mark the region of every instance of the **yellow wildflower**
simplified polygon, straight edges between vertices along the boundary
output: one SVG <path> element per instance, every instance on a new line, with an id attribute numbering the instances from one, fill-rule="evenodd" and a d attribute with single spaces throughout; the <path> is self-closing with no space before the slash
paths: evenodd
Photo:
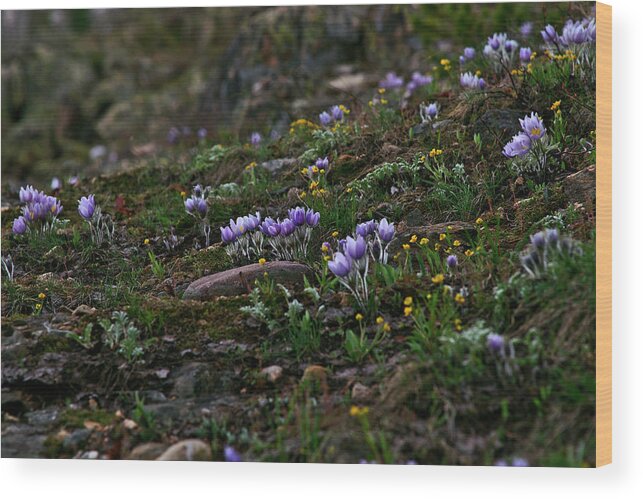
<path id="1" fill-rule="evenodd" d="M 412 305 L 413 301 L 413 298 L 411 296 L 407 296 L 404 300 L 403 302 L 405 306 L 409 306 Z"/>
<path id="2" fill-rule="evenodd" d="M 329 249 L 328 246 L 329 245 L 323 244 L 322 243 L 321 250 L 323 253 L 327 253 Z"/>
<path id="3" fill-rule="evenodd" d="M 379 324 L 383 324 L 385 320 L 384 319 L 382 316 L 378 316 L 376 320 L 376 323 Z"/>
<path id="4" fill-rule="evenodd" d="M 35 309 L 38 311 L 42 309 L 42 303 L 38 303 L 35 305 Z"/>
<path id="5" fill-rule="evenodd" d="M 561 104 L 561 100 L 557 100 L 551 105 L 550 109 L 553 111 L 557 111 Z"/>
<path id="6" fill-rule="evenodd" d="M 457 240 L 456 239 L 453 243 L 453 246 L 458 247 L 461 245 L 461 241 Z"/>
<path id="7" fill-rule="evenodd" d="M 441 233 L 439 236 L 439 240 L 441 241 L 445 240 L 447 236 L 446 235 L 445 233 Z"/>
<path id="8" fill-rule="evenodd" d="M 382 327 L 383 331 L 385 332 L 389 332 L 391 331 L 391 327 L 388 322 L 385 322 Z"/>
<path id="9" fill-rule="evenodd" d="M 408 316 L 412 314 L 413 310 L 413 307 L 409 306 L 404 308 L 404 316 Z"/>
<path id="10" fill-rule="evenodd" d="M 461 305 L 465 303 L 465 297 L 459 293 L 457 293 L 454 298 L 455 302 Z"/>
<path id="11" fill-rule="evenodd" d="M 433 277 L 432 278 L 432 282 L 435 284 L 441 284 L 444 280 L 444 275 L 442 274 L 438 274 Z"/>
<path id="12" fill-rule="evenodd" d="M 345 192 L 349 193 L 352 192 L 353 188 L 352 190 L 352 187 L 348 187 Z"/>
<path id="13" fill-rule="evenodd" d="M 462 329 L 462 323 L 461 319 L 455 319 L 454 322 L 455 329 L 458 331 L 461 331 Z"/>
<path id="14" fill-rule="evenodd" d="M 476 224 L 480 225 L 484 223 L 484 220 L 480 217 L 478 217 L 475 222 Z"/>
<path id="15" fill-rule="evenodd" d="M 413 234 L 415 235 L 412 235 L 410 239 L 410 243 L 416 243 L 418 239 L 417 235 Z"/>
<path id="16" fill-rule="evenodd" d="M 420 240 L 420 245 L 424 245 L 423 246 L 428 244 L 429 242 L 428 238 L 425 237 Z"/>
<path id="17" fill-rule="evenodd" d="M 302 168 L 301 171 L 302 174 L 305 175 L 308 173 L 308 172 L 307 168 Z"/>
<path id="18" fill-rule="evenodd" d="M 339 232 L 337 231 L 333 231 L 331 235 L 333 236 L 331 237 L 337 238 L 339 236 Z"/>
<path id="19" fill-rule="evenodd" d="M 299 194 L 300 199 L 304 199 L 306 197 L 306 193 L 307 192 L 303 191 Z"/>
<path id="20" fill-rule="evenodd" d="M 386 91 L 386 89 L 384 88 L 378 88 L 378 93 L 380 94 L 384 94 Z"/>
<path id="21" fill-rule="evenodd" d="M 432 158 L 436 157 L 442 154 L 443 154 L 443 150 L 434 148 L 429 152 L 429 156 Z"/>
<path id="22" fill-rule="evenodd" d="M 355 319 L 358 321 L 362 321 L 364 317 L 361 313 L 358 313 L 355 315 Z"/>
<path id="23" fill-rule="evenodd" d="M 439 243 L 435 243 L 434 248 L 435 251 L 440 251 L 438 250 L 442 247 L 441 246 Z"/>
<path id="24" fill-rule="evenodd" d="M 427 300 L 430 300 L 432 298 L 432 294 L 431 293 L 427 293 L 425 297 L 426 297 Z"/>
<path id="25" fill-rule="evenodd" d="M 45 293 L 41 293 L 43 292 L 39 293 L 38 297 L 40 300 L 44 300 L 46 297 Z"/>
<path id="26" fill-rule="evenodd" d="M 180 194 L 182 198 L 186 198 L 187 196 L 187 192 L 185 191 L 181 191 Z"/>
<path id="27" fill-rule="evenodd" d="M 145 238 L 143 243 L 145 244 L 143 245 L 148 245 L 150 244 L 150 240 L 147 238 Z"/>
<path id="28" fill-rule="evenodd" d="M 403 243 L 402 248 L 407 251 L 410 249 L 410 245 L 408 244 L 404 244 Z"/>
<path id="29" fill-rule="evenodd" d="M 316 166 L 312 166 L 311 170 L 312 170 L 313 173 L 317 173 L 319 172 L 319 168 Z"/>
<path id="30" fill-rule="evenodd" d="M 265 266 L 266 260 L 265 258 L 264 258 L 260 258 L 258 261 L 259 264 L 263 266 L 264 264 Z"/>
<path id="31" fill-rule="evenodd" d="M 470 250 L 472 249 L 468 249 L 464 252 L 465 256 L 470 257 L 474 255 L 474 251 Z"/>
<path id="32" fill-rule="evenodd" d="M 353 405 L 350 409 L 350 415 L 354 417 L 364 416 L 364 415 L 368 414 L 369 410 L 368 407 L 360 407 Z"/>

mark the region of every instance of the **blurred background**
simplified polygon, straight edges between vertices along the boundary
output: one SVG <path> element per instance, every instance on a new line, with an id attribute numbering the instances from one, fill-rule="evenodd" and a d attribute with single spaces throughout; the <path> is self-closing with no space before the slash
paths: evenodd
<path id="1" fill-rule="evenodd" d="M 571 15 L 573 3 L 505 3 L 481 4 L 334 6 L 18 11 L 2 11 L 2 176 L 4 188 L 28 181 L 47 186 L 52 176 L 87 175 L 107 172 L 142 157 L 193 147 L 198 143 L 234 140 L 247 141 L 251 132 L 256 131 L 269 138 L 288 132 L 290 122 L 301 117 L 316 121 L 320 111 L 333 104 L 342 103 L 358 107 L 372 96 L 373 89 L 388 71 L 396 71 L 407 77 L 415 70 L 429 73 L 442 57 L 450 56 L 454 62 L 466 44 L 480 49 L 487 36 L 498 30 L 517 35 L 522 22 L 531 21 L 537 31 L 546 23 L 560 24 Z"/>

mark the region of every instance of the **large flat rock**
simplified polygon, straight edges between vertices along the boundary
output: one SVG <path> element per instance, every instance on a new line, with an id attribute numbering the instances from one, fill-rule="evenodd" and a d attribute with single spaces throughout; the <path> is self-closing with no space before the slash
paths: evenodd
<path id="1" fill-rule="evenodd" d="M 203 277 L 191 283 L 186 290 L 183 296 L 184 299 L 201 300 L 207 300 L 219 296 L 232 296 L 249 293 L 254 286 L 254 281 L 267 273 L 271 278 L 287 287 L 302 284 L 304 274 L 311 278 L 312 270 L 308 266 L 298 263 L 287 261 L 273 261 L 261 265 L 257 263 L 239 267 Z"/>

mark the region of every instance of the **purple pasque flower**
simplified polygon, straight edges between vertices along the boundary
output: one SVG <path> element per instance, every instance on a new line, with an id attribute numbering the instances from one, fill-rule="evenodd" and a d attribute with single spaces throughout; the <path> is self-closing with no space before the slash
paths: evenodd
<path id="1" fill-rule="evenodd" d="M 232 229 L 228 226 L 224 226 L 226 227 L 220 227 L 221 234 L 221 238 L 224 243 L 227 244 L 234 242 L 236 240 L 236 236 Z"/>
<path id="2" fill-rule="evenodd" d="M 346 240 L 345 238 L 343 239 L 338 240 L 338 245 L 339 251 L 344 252 L 345 252 L 346 246 Z"/>
<path id="3" fill-rule="evenodd" d="M 72 176 L 68 179 L 68 183 L 70 186 L 75 187 L 79 185 L 80 181 L 80 180 L 79 176 L 75 175 L 73 176 Z"/>
<path id="4" fill-rule="evenodd" d="M 433 78 L 428 75 L 424 75 L 417 71 L 412 73 L 411 81 L 407 85 L 407 91 L 409 94 L 413 92 L 418 88 L 431 84 L 433 82 Z"/>
<path id="5" fill-rule="evenodd" d="M 356 261 L 361 259 L 366 253 L 367 246 L 364 237 L 358 235 L 356 239 L 350 236 L 346 237 L 346 246 L 345 250 L 347 254 L 351 259 Z"/>
<path id="6" fill-rule="evenodd" d="M 563 46 L 568 47 L 574 45 L 579 45 L 588 41 L 587 30 L 583 23 L 578 21 L 575 22 L 570 20 L 563 26 L 562 35 L 558 38 Z"/>
<path id="7" fill-rule="evenodd" d="M 197 136 L 200 140 L 204 140 L 207 136 L 207 129 L 203 127 L 202 127 L 197 130 Z"/>
<path id="8" fill-rule="evenodd" d="M 473 89 L 484 89 L 487 83 L 481 78 L 471 72 L 467 72 L 460 75 L 460 82 L 462 87 Z"/>
<path id="9" fill-rule="evenodd" d="M 195 194 L 188 198 L 184 201 L 185 211 L 194 216 L 198 215 L 203 217 L 207 214 L 208 206 L 206 200 Z"/>
<path id="10" fill-rule="evenodd" d="M 452 254 L 447 257 L 446 262 L 447 266 L 451 269 L 455 268 L 458 264 L 458 260 L 457 256 Z"/>
<path id="11" fill-rule="evenodd" d="M 384 79 L 379 82 L 379 88 L 392 89 L 399 88 L 403 86 L 404 82 L 403 78 L 398 76 L 395 72 L 389 72 Z"/>
<path id="12" fill-rule="evenodd" d="M 286 237 L 292 234 L 296 230 L 296 226 L 293 222 L 293 221 L 288 218 L 287 218 L 280 222 L 281 230 L 281 235 L 285 237 Z"/>
<path id="13" fill-rule="evenodd" d="M 224 458 L 226 462 L 241 462 L 243 461 L 241 456 L 233 447 L 229 446 L 225 446 L 224 449 Z"/>
<path id="14" fill-rule="evenodd" d="M 265 235 L 269 237 L 274 237 L 278 236 L 281 232 L 281 224 L 270 217 L 266 217 L 263 221 L 259 227 L 260 231 Z M 231 225 L 232 227 L 232 220 Z"/>
<path id="15" fill-rule="evenodd" d="M 178 128 L 174 127 L 171 127 L 167 134 L 167 139 L 168 143 L 173 144 L 177 142 L 181 135 L 181 133 Z"/>
<path id="16" fill-rule="evenodd" d="M 539 249 L 543 249 L 546 245 L 546 240 L 545 233 L 544 231 L 540 231 L 530 236 L 530 240 L 532 245 L 537 248 Z"/>
<path id="17" fill-rule="evenodd" d="M 521 35 L 526 38 L 527 37 L 532 33 L 533 27 L 533 22 L 531 22 L 527 21 L 522 24 L 519 29 Z"/>
<path id="18" fill-rule="evenodd" d="M 297 226 L 303 226 L 306 222 L 306 210 L 302 207 L 296 207 L 288 210 L 288 215 L 290 219 Z"/>
<path id="19" fill-rule="evenodd" d="M 490 37 L 488 39 L 488 45 L 495 51 L 499 50 L 501 46 L 504 46 L 507 39 L 507 33 L 495 33 Z"/>
<path id="20" fill-rule="evenodd" d="M 531 59 L 532 53 L 532 51 L 530 47 L 521 47 L 519 53 L 519 57 L 521 62 L 525 64 L 529 63 Z"/>
<path id="21" fill-rule="evenodd" d="M 337 122 L 341 122 L 343 120 L 344 114 L 343 110 L 342 109 L 339 105 L 336 105 L 331 108 L 331 115 L 333 120 Z"/>
<path id="22" fill-rule="evenodd" d="M 523 131 L 533 141 L 541 138 L 545 134 L 546 130 L 542 121 L 542 120 L 536 113 L 532 112 L 530 116 L 525 116 L 525 118 L 519 120 Z"/>
<path id="23" fill-rule="evenodd" d="M 504 45 L 505 51 L 510 54 L 512 54 L 519 46 L 518 42 L 514 40 L 507 40 Z"/>
<path id="24" fill-rule="evenodd" d="M 420 114 L 423 121 L 431 121 L 437 118 L 439 113 L 439 106 L 437 102 L 433 102 L 425 106 L 423 104 L 420 109 Z"/>
<path id="25" fill-rule="evenodd" d="M 21 235 L 25 233 L 27 230 L 27 221 L 24 216 L 20 216 L 13 220 L 12 230 L 15 235 Z"/>
<path id="26" fill-rule="evenodd" d="M 56 197 L 52 196 L 46 196 L 39 202 L 43 209 L 43 213 L 42 217 L 43 219 L 50 215 L 54 217 L 58 216 L 61 212 L 63 208 L 61 203 Z"/>
<path id="27" fill-rule="evenodd" d="M 378 234 L 380 238 L 383 242 L 388 243 L 394 238 L 395 232 L 395 228 L 393 223 L 388 223 L 387 219 L 385 217 L 379 221 L 377 228 Z"/>
<path id="28" fill-rule="evenodd" d="M 531 140 L 527 134 L 523 133 L 519 133 L 513 137 L 511 141 L 504 146 L 503 150 L 503 154 L 508 158 L 521 157 L 527 154 L 530 150 L 532 145 Z"/>
<path id="29" fill-rule="evenodd" d="M 463 56 L 466 60 L 470 60 L 474 58 L 476 52 L 474 48 L 470 47 L 466 47 L 463 52 Z"/>
<path id="30" fill-rule="evenodd" d="M 248 230 L 244 225 L 245 221 L 244 217 L 237 217 L 237 220 L 230 219 L 229 226 L 237 238 L 241 236 Z"/>
<path id="31" fill-rule="evenodd" d="M 306 224 L 310 227 L 314 227 L 318 225 L 319 223 L 320 218 L 320 214 L 319 212 L 315 212 L 311 209 L 310 208 L 306 210 L 305 216 Z"/>
<path id="32" fill-rule="evenodd" d="M 62 187 L 62 183 L 58 177 L 53 177 L 51 181 L 51 187 L 52 191 L 57 191 L 61 189 Z"/>
<path id="33" fill-rule="evenodd" d="M 559 41 L 559 37 L 556 30 L 553 26 L 549 24 L 549 25 L 545 26 L 544 30 L 541 31 L 542 39 L 547 43 L 557 44 Z"/>
<path id="34" fill-rule="evenodd" d="M 549 228 L 545 229 L 545 240 L 547 244 L 551 246 L 556 246 L 554 245 L 558 244 L 559 238 L 559 233 L 557 229 L 555 228 Z"/>
<path id="35" fill-rule="evenodd" d="M 250 142 L 254 147 L 258 147 L 261 143 L 262 142 L 262 138 L 261 134 L 257 132 L 253 132 L 250 137 Z"/>
<path id="36" fill-rule="evenodd" d="M 356 227 L 356 234 L 365 238 L 373 233 L 377 228 L 376 224 L 374 220 L 371 220 L 366 222 L 358 224 Z"/>
<path id="37" fill-rule="evenodd" d="M 315 163 L 315 166 L 320 170 L 324 169 L 324 170 L 328 168 L 329 164 L 328 156 L 324 158 L 318 158 Z"/>
<path id="38" fill-rule="evenodd" d="M 29 185 L 26 187 L 21 187 L 19 192 L 19 196 L 20 202 L 25 203 L 29 203 L 36 200 L 34 199 L 38 196 L 38 192 L 33 186 Z"/>
<path id="39" fill-rule="evenodd" d="M 92 193 L 87 197 L 83 196 L 78 202 L 78 211 L 82 218 L 88 221 L 91 220 L 94 214 L 96 206 L 94 195 Z"/>
<path id="40" fill-rule="evenodd" d="M 502 336 L 495 333 L 492 333 L 487 336 L 487 348 L 494 353 L 500 353 L 504 348 L 504 339 Z"/>
<path id="41" fill-rule="evenodd" d="M 520 457 L 514 457 L 512 460 L 512 466 L 515 467 L 528 467 L 529 465 L 528 461 L 524 458 Z"/>
<path id="42" fill-rule="evenodd" d="M 338 251 L 333 255 L 333 259 L 328 262 L 328 267 L 336 276 L 341 278 L 346 276 L 350 273 L 352 266 L 351 260 L 342 253 Z"/>
<path id="43" fill-rule="evenodd" d="M 332 122 L 332 118 L 330 114 L 325 111 L 319 114 L 319 120 L 321 125 L 324 126 L 328 126 Z"/>

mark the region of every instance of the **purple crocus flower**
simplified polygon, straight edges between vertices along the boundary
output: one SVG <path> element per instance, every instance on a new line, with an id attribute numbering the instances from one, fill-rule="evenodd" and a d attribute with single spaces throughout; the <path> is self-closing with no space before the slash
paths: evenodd
<path id="1" fill-rule="evenodd" d="M 463 52 L 463 55 L 466 60 L 470 60 L 474 58 L 476 52 L 474 48 L 470 47 L 466 47 Z"/>
<path id="2" fill-rule="evenodd" d="M 508 158 L 521 157 L 525 155 L 530 151 L 531 147 L 531 141 L 528 135 L 524 133 L 519 134 L 514 136 L 511 141 L 504 146 L 503 150 L 503 154 Z"/>
<path id="3" fill-rule="evenodd" d="M 376 223 L 372 220 L 367 222 L 359 224 L 356 227 L 356 232 L 359 236 L 366 237 L 371 234 L 373 233 L 376 228 Z"/>
<path id="4" fill-rule="evenodd" d="M 384 219 L 380 220 L 377 228 L 379 237 L 382 241 L 386 243 L 391 242 L 395 234 L 395 228 L 393 223 L 388 223 L 387 218 L 382 218 Z"/>
<path id="5" fill-rule="evenodd" d="M 26 186 L 28 187 L 21 187 L 19 192 L 19 196 L 20 202 L 24 203 L 28 203 L 32 202 L 37 191 L 30 185 Z"/>
<path id="6" fill-rule="evenodd" d="M 306 210 L 302 207 L 297 207 L 295 208 L 289 209 L 288 214 L 289 217 L 296 226 L 303 226 L 306 222 Z"/>
<path id="7" fill-rule="evenodd" d="M 364 238 L 359 234 L 356 239 L 349 236 L 346 240 L 346 253 L 351 259 L 356 261 L 361 259 L 366 253 L 367 246 Z"/>
<path id="8" fill-rule="evenodd" d="M 250 143 L 255 147 L 257 147 L 261 144 L 262 140 L 262 136 L 257 132 L 253 132 L 251 135 L 250 139 Z"/>
<path id="9" fill-rule="evenodd" d="M 292 220 L 291 220 L 287 218 L 281 222 L 281 235 L 285 237 L 289 236 L 290 235 L 295 231 L 296 227 Z"/>
<path id="10" fill-rule="evenodd" d="M 43 208 L 43 213 L 42 218 L 44 219 L 48 215 L 53 215 L 54 217 L 58 216 L 61 212 L 63 208 L 61 203 L 56 197 L 52 196 L 46 196 L 44 200 L 40 201 Z"/>
<path id="11" fill-rule="evenodd" d="M 466 61 L 465 57 L 462 55 L 459 56 L 459 61 L 462 66 Z"/>
<path id="12" fill-rule="evenodd" d="M 379 87 L 387 89 L 393 89 L 402 87 L 404 83 L 404 80 L 393 72 L 389 72 L 384 79 L 379 82 Z"/>
<path id="13" fill-rule="evenodd" d="M 457 256 L 452 254 L 447 257 L 446 262 L 447 266 L 452 269 L 456 267 L 458 265 L 458 261 Z"/>
<path id="14" fill-rule="evenodd" d="M 51 181 L 51 187 L 52 191 L 57 191 L 61 189 L 62 187 L 62 183 L 58 177 L 53 177 Z"/>
<path id="15" fill-rule="evenodd" d="M 352 266 L 351 260 L 344 255 L 344 254 L 340 252 L 336 252 L 333 257 L 333 260 L 328 262 L 328 268 L 338 277 L 346 277 L 350 273 Z"/>
<path id="16" fill-rule="evenodd" d="M 319 114 L 319 119 L 322 126 L 327 126 L 332 122 L 332 118 L 328 112 L 325 111 Z"/>
<path id="17" fill-rule="evenodd" d="M 539 232 L 534 234 L 530 236 L 530 240 L 532 245 L 537 248 L 541 249 L 545 247 L 546 244 L 545 233 L 542 231 Z"/>
<path id="18" fill-rule="evenodd" d="M 194 197 L 189 197 L 191 198 L 188 198 L 184 201 L 185 211 L 192 215 L 195 209 L 195 202 Z"/>
<path id="19" fill-rule="evenodd" d="M 74 187 L 78 186 L 80 181 L 79 176 L 75 175 L 73 176 L 71 176 L 68 180 L 68 184 L 73 187 Z"/>
<path id="20" fill-rule="evenodd" d="M 319 212 L 315 212 L 311 209 L 307 209 L 305 214 L 306 224 L 310 227 L 314 227 L 318 225 L 320 217 L 320 213 Z"/>
<path id="21" fill-rule="evenodd" d="M 527 37 L 532 33 L 533 27 L 533 22 L 525 22 L 520 26 L 519 30 L 521 35 L 526 38 Z"/>
<path id="22" fill-rule="evenodd" d="M 168 143 L 173 144 L 177 142 L 181 135 L 180 131 L 175 127 L 171 127 L 167 134 L 167 139 Z"/>
<path id="23" fill-rule="evenodd" d="M 545 239 L 547 244 L 551 246 L 553 246 L 557 244 L 559 240 L 559 234 L 558 230 L 554 228 L 553 229 L 547 228 L 549 229 L 545 229 Z"/>
<path id="24" fill-rule="evenodd" d="M 426 121 L 431 121 L 437 118 L 439 111 L 439 107 L 437 102 L 433 102 L 426 106 L 421 109 L 421 117 Z"/>
<path id="25" fill-rule="evenodd" d="M 588 41 L 588 33 L 586 27 L 580 22 L 568 21 L 564 27 L 560 38 L 559 39 L 562 44 L 567 47 L 574 45 L 579 45 Z"/>
<path id="26" fill-rule="evenodd" d="M 319 169 L 327 169 L 329 165 L 329 162 L 328 157 L 324 157 L 326 158 L 318 158 L 315 163 L 315 166 Z"/>
<path id="27" fill-rule="evenodd" d="M 512 466 L 515 467 L 528 467 L 529 465 L 528 461 L 525 459 L 521 457 L 514 457 L 512 460 Z"/>
<path id="28" fill-rule="evenodd" d="M 551 25 L 547 25 L 541 32 L 542 37 L 545 42 L 554 44 L 558 43 L 559 39 L 558 35 L 555 28 Z"/>
<path id="29" fill-rule="evenodd" d="M 230 219 L 229 226 L 237 238 L 243 235 L 246 231 L 247 230 L 244 224 L 244 218 L 242 217 L 237 217 L 236 221 L 232 219 Z"/>
<path id="30" fill-rule="evenodd" d="M 207 212 L 208 208 L 207 202 L 202 198 L 196 198 L 195 201 L 195 206 L 196 210 L 201 217 L 205 216 Z"/>
<path id="31" fill-rule="evenodd" d="M 503 467 L 509 466 L 508 465 L 507 461 L 503 459 L 498 459 L 494 464 L 494 466 Z"/>
<path id="32" fill-rule="evenodd" d="M 544 135 L 546 130 L 543 124 L 542 120 L 537 114 L 532 112 L 530 116 L 525 116 L 525 118 L 519 120 L 523 131 L 532 141 L 539 139 Z"/>
<path id="33" fill-rule="evenodd" d="M 17 235 L 21 235 L 25 233 L 27 229 L 27 221 L 24 216 L 19 216 L 18 218 L 14 219 L 13 223 L 12 228 L 13 233 Z"/>
<path id="34" fill-rule="evenodd" d="M 270 217 L 266 217 L 259 227 L 260 231 L 265 235 L 270 237 L 274 237 L 278 236 L 281 232 L 281 225 Z"/>
<path id="35" fill-rule="evenodd" d="M 197 136 L 200 140 L 204 140 L 207 136 L 207 129 L 206 129 L 202 127 L 200 128 L 199 128 L 197 132 Z"/>
<path id="36" fill-rule="evenodd" d="M 337 122 L 339 122 L 343 120 L 344 114 L 343 110 L 341 109 L 339 105 L 336 105 L 331 108 L 331 115 L 333 120 Z"/>
<path id="37" fill-rule="evenodd" d="M 531 59 L 532 53 L 532 52 L 531 48 L 527 47 L 522 47 L 521 49 L 520 47 L 519 57 L 521 62 L 525 64 L 529 63 Z"/>
<path id="38" fill-rule="evenodd" d="M 506 52 L 510 54 L 514 52 L 519 46 L 519 44 L 514 40 L 507 40 L 504 45 L 505 49 Z"/>
<path id="39" fill-rule="evenodd" d="M 484 89 L 485 83 L 483 79 L 469 72 L 460 75 L 460 82 L 463 87 L 473 89 Z"/>
<path id="40" fill-rule="evenodd" d="M 504 338 L 500 335 L 492 333 L 487 336 L 487 345 L 490 351 L 494 353 L 499 353 L 503 350 L 504 346 Z"/>
<path id="41" fill-rule="evenodd" d="M 229 226 L 224 226 L 226 227 L 220 227 L 222 241 L 226 244 L 228 244 L 235 241 L 236 240 L 236 236 L 232 230 Z"/>
<path id="42" fill-rule="evenodd" d="M 488 44 L 492 49 L 497 51 L 499 48 L 505 44 L 507 37 L 506 33 L 495 33 L 490 37 L 488 39 Z"/>
<path id="43" fill-rule="evenodd" d="M 242 462 L 242 460 L 241 456 L 233 447 L 229 446 L 225 446 L 224 449 L 224 458 L 226 462 Z"/>
<path id="44" fill-rule="evenodd" d="M 78 202 L 78 211 L 82 218 L 88 221 L 91 220 L 94 214 L 96 205 L 94 195 L 92 194 L 87 197 L 83 196 Z"/>

